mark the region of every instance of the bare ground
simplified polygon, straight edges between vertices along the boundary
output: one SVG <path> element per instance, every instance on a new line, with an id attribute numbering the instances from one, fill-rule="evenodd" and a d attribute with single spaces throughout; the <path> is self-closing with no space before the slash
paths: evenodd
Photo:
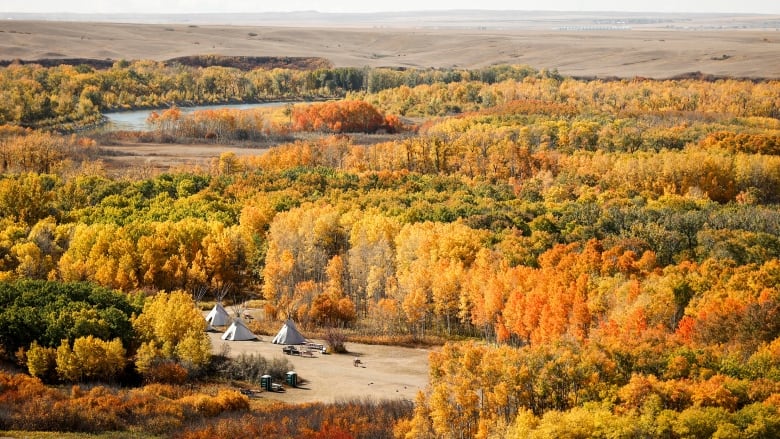
<path id="1" fill-rule="evenodd" d="M 149 171 L 150 173 L 171 171 L 171 169 L 194 168 L 208 169 L 212 161 L 224 152 L 233 152 L 239 157 L 255 156 L 264 154 L 268 149 L 257 147 L 239 147 L 232 145 L 208 144 L 171 144 L 149 143 L 125 143 L 117 145 L 100 146 L 103 152 L 101 158 L 109 170 L 121 170 L 132 169 Z"/>
<path id="2" fill-rule="evenodd" d="M 742 17 L 741 21 L 720 16 L 690 21 L 682 17 L 653 25 L 633 25 L 630 29 L 586 25 L 597 21 L 580 19 L 573 21 L 548 17 L 541 21 L 528 20 L 530 24 L 503 27 L 488 21 L 458 22 L 460 27 L 415 26 L 414 19 L 384 27 L 383 23 L 345 23 L 342 27 L 326 26 L 320 21 L 306 27 L 295 23 L 250 25 L 239 19 L 240 25 L 175 23 L 171 24 L 1 20 L 0 25 L 0 59 L 83 58 L 108 59 L 144 59 L 165 60 L 181 56 L 208 54 L 240 56 L 313 56 L 329 59 L 336 66 L 450 67 L 475 68 L 497 64 L 524 64 L 538 69 L 551 68 L 567 75 L 597 77 L 642 77 L 663 78 L 698 71 L 713 75 L 780 79 L 780 16 Z M 575 23 L 571 30 L 560 26 Z"/>
<path id="3" fill-rule="evenodd" d="M 413 400 L 419 390 L 424 390 L 428 383 L 428 355 L 432 350 L 387 346 L 347 343 L 348 354 L 317 354 L 313 357 L 285 356 L 282 352 L 282 346 L 270 343 L 272 337 L 262 336 L 260 341 L 232 341 L 228 342 L 221 340 L 222 333 L 210 332 L 214 352 L 219 352 L 225 342 L 229 345 L 230 355 L 237 355 L 241 353 L 257 353 L 269 358 L 284 356 L 292 362 L 294 371 L 306 382 L 296 389 L 285 385 L 286 391 L 282 393 L 262 392 L 261 397 L 292 403 L 317 402 L 332 402 L 357 398 L 371 397 L 375 399 L 404 399 Z M 359 358 L 362 364 L 356 368 L 353 364 L 353 358 Z"/>

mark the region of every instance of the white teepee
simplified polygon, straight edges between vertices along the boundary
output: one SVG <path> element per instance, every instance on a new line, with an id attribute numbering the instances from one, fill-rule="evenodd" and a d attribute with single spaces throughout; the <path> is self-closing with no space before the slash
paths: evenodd
<path id="1" fill-rule="evenodd" d="M 273 337 L 272 343 L 277 344 L 288 344 L 292 345 L 305 343 L 306 339 L 302 335 L 297 329 L 295 325 L 291 319 L 287 319 L 283 326 L 274 338 Z"/>
<path id="2" fill-rule="evenodd" d="M 206 321 L 208 322 L 211 327 L 222 326 L 228 325 L 231 321 L 229 313 L 225 309 L 218 301 L 206 317 Z"/>
<path id="3" fill-rule="evenodd" d="M 237 317 L 226 331 L 222 336 L 222 340 L 233 341 L 238 341 L 253 340 L 259 338 L 249 330 L 249 329 L 239 317 Z"/>

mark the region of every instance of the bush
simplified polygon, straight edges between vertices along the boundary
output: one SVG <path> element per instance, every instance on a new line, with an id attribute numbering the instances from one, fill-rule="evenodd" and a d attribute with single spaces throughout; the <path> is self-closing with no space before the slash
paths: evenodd
<path id="1" fill-rule="evenodd" d="M 335 329 L 329 329 L 325 335 L 325 340 L 329 351 L 335 353 L 347 353 L 348 351 L 345 345 L 346 337 L 342 331 Z"/>
<path id="2" fill-rule="evenodd" d="M 258 354 L 249 354 L 243 353 L 234 358 L 216 357 L 221 359 L 218 365 L 215 366 L 217 375 L 225 379 L 229 379 L 250 382 L 259 384 L 262 376 L 267 374 L 278 380 L 284 380 L 288 371 L 292 370 L 293 366 L 287 358 L 280 357 L 276 357 L 269 360 Z"/>
<path id="3" fill-rule="evenodd" d="M 156 362 L 145 371 L 144 376 L 145 382 L 150 383 L 182 384 L 186 382 L 189 374 L 186 368 L 175 361 L 164 360 L 162 361 Z"/>
<path id="4" fill-rule="evenodd" d="M 37 377 L 50 382 L 56 378 L 56 370 L 55 372 L 57 350 L 54 348 L 43 347 L 37 344 L 37 342 L 33 342 L 26 356 L 27 357 L 26 364 L 30 375 Z"/>

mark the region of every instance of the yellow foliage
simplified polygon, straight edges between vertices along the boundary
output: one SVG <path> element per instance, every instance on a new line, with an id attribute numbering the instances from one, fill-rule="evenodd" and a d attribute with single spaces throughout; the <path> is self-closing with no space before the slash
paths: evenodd
<path id="1" fill-rule="evenodd" d="M 56 359 L 57 353 L 56 349 L 40 346 L 37 342 L 33 342 L 27 352 L 27 364 L 28 372 L 33 376 L 42 378 L 49 374 L 56 366 Z"/>
<path id="2" fill-rule="evenodd" d="M 190 362 L 196 366 L 204 366 L 210 359 L 210 340 L 203 337 L 206 324 L 204 317 L 196 307 L 192 297 L 184 291 L 176 291 L 171 293 L 160 293 L 147 300 L 142 313 L 133 320 L 133 326 L 141 339 L 144 343 L 139 350 L 138 359 L 136 363 L 140 370 L 147 369 L 152 363 L 154 358 L 173 359 Z"/>
<path id="3" fill-rule="evenodd" d="M 77 338 L 74 342 L 72 350 L 67 340 L 63 340 L 57 351 L 56 363 L 59 376 L 66 381 L 97 380 L 112 380 L 124 369 L 125 361 L 125 350 L 119 338 L 109 341 L 104 341 L 91 336 Z"/>

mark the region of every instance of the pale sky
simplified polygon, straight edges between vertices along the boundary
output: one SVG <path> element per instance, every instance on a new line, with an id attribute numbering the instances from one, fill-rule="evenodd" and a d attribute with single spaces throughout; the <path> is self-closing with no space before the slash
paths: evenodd
<path id="1" fill-rule="evenodd" d="M 0 0 L 0 12 L 29 12 L 50 13 L 61 12 L 84 13 L 200 13 L 227 12 L 277 12 L 313 10 L 323 12 L 369 12 L 460 9 L 565 11 L 617 11 L 640 12 L 715 12 L 780 14 L 780 1 L 776 0 L 517 0 L 396 0 L 383 1 L 369 0 L 330 1 L 326 2 L 310 0 Z"/>

